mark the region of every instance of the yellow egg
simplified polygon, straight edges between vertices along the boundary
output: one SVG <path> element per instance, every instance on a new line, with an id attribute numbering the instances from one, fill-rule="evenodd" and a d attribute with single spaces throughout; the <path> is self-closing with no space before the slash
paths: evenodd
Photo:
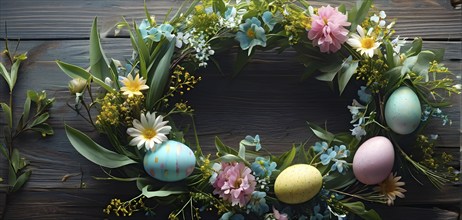
<path id="1" fill-rule="evenodd" d="M 320 190 L 322 186 L 322 176 L 318 169 L 310 165 L 304 164 L 296 164 L 298 165 L 293 165 L 287 168 L 280 173 L 276 179 L 274 189 L 276 196 L 279 200 L 285 203 L 292 204 L 299 204 L 307 201 L 314 197 Z"/>

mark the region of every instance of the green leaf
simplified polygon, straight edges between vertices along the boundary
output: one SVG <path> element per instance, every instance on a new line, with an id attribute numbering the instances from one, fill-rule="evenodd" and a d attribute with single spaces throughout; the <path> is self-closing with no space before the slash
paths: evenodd
<path id="1" fill-rule="evenodd" d="M 93 140 L 83 133 L 67 125 L 65 125 L 66 134 L 73 147 L 83 156 L 94 163 L 104 167 L 111 168 L 116 168 L 131 164 L 138 163 L 124 155 L 119 154 L 109 150 L 97 144 Z"/>
<path id="2" fill-rule="evenodd" d="M 21 162 L 20 164 L 21 159 L 20 157 L 19 150 L 15 148 L 14 147 L 10 160 L 11 164 L 15 173 L 19 173 L 18 172 L 22 167 L 20 166 Z"/>
<path id="3" fill-rule="evenodd" d="M 17 177 L 16 172 L 11 164 L 7 167 L 9 167 L 8 176 L 8 183 L 11 187 L 12 186 L 16 183 Z"/>
<path id="4" fill-rule="evenodd" d="M 183 188 L 166 185 L 159 190 L 153 191 L 149 191 L 149 187 L 151 186 L 146 186 L 142 188 L 142 194 L 148 198 L 157 197 L 165 197 L 173 195 L 182 194 L 188 193 L 188 191 Z"/>
<path id="5" fill-rule="evenodd" d="M 422 48 L 423 41 L 422 38 L 415 38 L 413 42 L 412 43 L 411 47 L 405 52 L 406 57 L 408 57 L 415 56 L 421 52 Z"/>
<path id="6" fill-rule="evenodd" d="M 220 12 L 220 14 L 224 14 L 226 10 L 226 6 L 223 0 L 217 0 L 213 1 L 213 11 L 216 12 Z"/>
<path id="7" fill-rule="evenodd" d="M 6 120 L 10 129 L 11 128 L 13 127 L 13 121 L 11 109 L 6 103 L 0 103 L 1 106 L 3 110 L 5 117 Z"/>
<path id="8" fill-rule="evenodd" d="M 246 153 L 246 149 L 244 145 L 240 145 L 239 149 L 238 156 L 244 159 L 245 160 Z"/>
<path id="9" fill-rule="evenodd" d="M 0 73 L 5 80 L 9 86 L 10 90 L 10 93 L 13 89 L 13 86 L 11 80 L 10 74 L 8 70 L 6 68 L 1 62 L 0 65 Z"/>
<path id="10" fill-rule="evenodd" d="M 217 153 L 224 155 L 229 154 L 238 155 L 238 152 L 235 150 L 229 147 L 222 143 L 220 139 L 217 137 L 215 137 L 215 144 L 217 151 Z"/>
<path id="11" fill-rule="evenodd" d="M 283 170 L 291 165 L 296 155 L 297 150 L 295 149 L 297 148 L 293 147 L 292 148 L 288 153 L 283 155 L 284 157 L 285 158 L 279 158 L 284 160 L 283 161 L 281 165 L 278 169 L 282 171 Z"/>
<path id="12" fill-rule="evenodd" d="M 357 202 L 346 203 L 342 203 L 342 205 L 348 209 L 351 212 L 359 216 L 364 219 L 369 220 L 380 220 L 381 218 L 376 211 L 372 209 L 368 210 L 367 210 L 362 202 L 357 201 Z"/>
<path id="13" fill-rule="evenodd" d="M 246 164 L 246 165 L 250 165 L 250 163 L 246 161 L 242 158 L 238 156 L 231 154 L 226 154 L 224 155 L 220 157 L 219 156 L 219 161 L 224 162 L 242 162 Z"/>
<path id="14" fill-rule="evenodd" d="M 97 27 L 97 19 L 95 16 L 92 26 L 90 36 L 90 52 L 89 50 L 90 58 L 90 70 L 92 74 L 92 75 L 101 80 L 104 81 L 106 77 L 111 77 L 111 75 L 109 71 L 109 66 L 107 62 L 107 59 L 105 55 L 101 46 L 99 33 Z"/>
<path id="15" fill-rule="evenodd" d="M 39 132 L 44 137 L 48 135 L 53 135 L 54 133 L 53 129 L 50 125 L 46 123 L 42 123 L 37 125 L 30 129 L 33 131 Z"/>
<path id="16" fill-rule="evenodd" d="M 9 191 L 13 192 L 15 192 L 17 191 L 29 180 L 31 173 L 31 171 L 29 170 L 25 172 L 18 177 L 13 185 L 13 188 Z"/>
<path id="17" fill-rule="evenodd" d="M 22 115 L 25 121 L 26 120 L 29 118 L 29 117 L 31 105 L 31 100 L 27 95 L 24 105 L 23 113 Z"/>
<path id="18" fill-rule="evenodd" d="M 386 47 L 386 60 L 387 64 L 390 69 L 395 67 L 396 65 L 394 59 L 394 50 L 392 45 L 389 40 L 385 41 L 384 42 L 384 43 Z"/>
<path id="19" fill-rule="evenodd" d="M 429 51 L 422 51 L 417 55 L 417 59 L 415 64 L 412 68 L 412 71 L 416 73 L 421 76 L 423 76 L 426 82 L 428 82 L 429 79 L 428 72 L 430 66 L 430 62 L 434 61 L 435 59 L 435 55 L 433 52 Z"/>
<path id="20" fill-rule="evenodd" d="M 21 59 L 17 59 L 13 64 L 11 68 L 10 77 L 12 78 L 10 78 L 11 80 L 10 91 L 12 91 L 14 87 L 17 80 L 17 77 L 19 68 L 21 61 Z"/>
<path id="21" fill-rule="evenodd" d="M 335 138 L 335 135 L 327 131 L 315 124 L 308 122 L 307 123 L 308 125 L 314 134 L 319 138 L 328 142 L 328 143 L 332 142 Z"/>
<path id="22" fill-rule="evenodd" d="M 172 39 L 172 41 L 168 43 L 168 49 L 167 51 L 160 60 L 156 68 L 152 79 L 148 79 L 148 82 L 150 82 L 150 90 L 147 96 L 147 101 L 146 103 L 148 111 L 153 109 L 156 102 L 163 97 L 165 89 L 169 79 L 170 71 L 170 66 L 175 46 L 175 39 Z"/>
<path id="23" fill-rule="evenodd" d="M 28 127 L 29 128 L 31 128 L 37 125 L 44 123 L 49 117 L 49 113 L 47 112 L 44 113 L 40 115 L 36 118 L 35 119 Z"/>
<path id="24" fill-rule="evenodd" d="M 0 142 L 0 151 L 5 158 L 8 158 L 8 154 L 6 146 L 4 144 Z"/>
<path id="25" fill-rule="evenodd" d="M 57 60 L 56 62 L 61 70 L 69 76 L 69 77 L 73 78 L 77 78 L 79 77 L 88 80 L 91 78 L 93 79 L 93 81 L 105 89 L 110 92 L 114 92 L 114 89 L 108 85 L 104 83 L 105 82 L 99 79 L 100 78 L 92 77 L 92 76 L 89 72 L 84 69 L 80 67 Z"/>
<path id="26" fill-rule="evenodd" d="M 252 57 L 254 53 L 251 53 L 250 55 L 245 51 L 244 51 L 239 48 L 238 48 L 236 61 L 234 65 L 234 68 L 233 72 L 232 77 L 236 77 L 243 69 L 247 64 Z"/>
<path id="27" fill-rule="evenodd" d="M 339 90 L 340 94 L 342 94 L 346 86 L 355 72 L 359 64 L 359 61 L 353 61 L 351 56 L 343 63 L 342 68 L 339 72 L 338 78 Z"/>
<path id="28" fill-rule="evenodd" d="M 324 177 L 323 176 L 323 180 L 325 188 L 329 190 L 334 189 L 341 189 L 345 187 L 349 186 L 356 181 L 356 179 L 352 171 L 349 171 L 344 174 L 340 174 L 339 172 L 332 172 L 328 175 Z"/>
<path id="29" fill-rule="evenodd" d="M 356 32 L 357 25 L 361 24 L 362 22 L 368 14 L 369 10 L 370 9 L 372 4 L 372 0 L 358 0 L 355 8 L 352 9 L 348 15 L 348 19 L 351 23 L 350 30 L 350 32 Z"/>

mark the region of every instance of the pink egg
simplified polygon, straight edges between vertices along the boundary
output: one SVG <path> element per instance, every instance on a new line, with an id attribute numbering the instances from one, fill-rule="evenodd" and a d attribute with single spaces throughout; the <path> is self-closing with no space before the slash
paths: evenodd
<path id="1" fill-rule="evenodd" d="M 359 147 L 354 156 L 353 161 L 353 171 L 356 178 L 361 182 L 368 185 L 378 184 L 388 177 L 393 167 L 395 154 L 393 146 L 389 139 L 382 136 L 377 136 L 367 140 Z"/>

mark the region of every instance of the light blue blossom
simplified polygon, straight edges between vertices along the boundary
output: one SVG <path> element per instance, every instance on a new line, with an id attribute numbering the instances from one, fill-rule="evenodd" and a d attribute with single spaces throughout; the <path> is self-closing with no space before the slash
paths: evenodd
<path id="1" fill-rule="evenodd" d="M 159 30 L 162 34 L 164 36 L 170 41 L 173 39 L 174 35 L 172 33 L 174 29 L 174 27 L 172 25 L 168 24 L 161 24 L 158 28 Z"/>
<path id="2" fill-rule="evenodd" d="M 235 7 L 228 7 L 224 14 L 224 18 L 225 20 L 234 19 L 236 17 L 237 11 Z"/>
<path id="3" fill-rule="evenodd" d="M 224 213 L 220 218 L 219 220 L 243 220 L 245 219 L 243 215 L 239 214 L 234 214 L 236 213 L 230 211 L 225 213 Z"/>
<path id="4" fill-rule="evenodd" d="M 324 165 L 328 165 L 332 159 L 336 158 L 337 154 L 338 153 L 331 149 L 330 147 L 325 154 L 324 152 L 320 157 L 321 163 Z"/>
<path id="5" fill-rule="evenodd" d="M 261 22 L 255 17 L 254 17 L 250 19 L 246 19 L 245 23 L 240 25 L 239 26 L 239 31 L 236 35 L 235 39 L 239 41 L 240 42 L 240 46 L 242 50 L 249 50 L 248 54 L 250 55 L 251 51 L 253 47 L 259 45 L 265 47 L 266 47 L 266 39 L 265 30 L 261 26 Z"/>
<path id="6" fill-rule="evenodd" d="M 327 212 L 327 217 L 326 214 L 326 210 L 325 210 L 323 215 L 321 212 L 321 207 L 318 203 L 318 205 L 314 206 L 313 210 L 313 214 L 310 216 L 310 220 L 322 220 L 329 216 L 329 212 Z"/>
<path id="7" fill-rule="evenodd" d="M 334 159 L 335 163 L 332 165 L 330 170 L 332 171 L 336 171 L 336 169 L 339 173 L 344 174 L 344 170 L 345 172 L 348 168 L 348 163 L 344 160 L 342 160 Z"/>
<path id="8" fill-rule="evenodd" d="M 243 144 L 247 146 L 255 146 L 255 151 L 259 151 L 261 149 L 261 145 L 260 141 L 261 141 L 259 136 L 258 134 L 254 137 L 253 137 L 249 135 L 248 134 L 242 142 L 241 140 L 241 144 Z"/>
<path id="9" fill-rule="evenodd" d="M 160 41 L 162 37 L 162 33 L 156 28 L 152 28 L 148 31 L 148 35 L 143 39 L 147 38 L 150 39 L 155 42 L 159 42 Z"/>
<path id="10" fill-rule="evenodd" d="M 345 145 L 342 145 L 338 146 L 334 146 L 334 151 L 338 152 L 337 153 L 337 158 L 345 158 L 349 156 L 350 152 L 351 151 L 347 150 Z"/>
<path id="11" fill-rule="evenodd" d="M 314 152 L 319 153 L 327 150 L 328 149 L 328 145 L 326 141 L 325 143 L 324 141 L 322 142 L 316 142 L 314 146 L 313 147 Z"/>
<path id="12" fill-rule="evenodd" d="M 266 194 L 265 192 L 255 191 L 254 191 L 251 196 L 251 198 L 247 206 L 248 209 L 253 212 L 259 216 L 260 216 L 268 212 L 269 211 L 269 207 L 266 203 L 266 198 L 265 200 Z"/>
<path id="13" fill-rule="evenodd" d="M 437 118 L 440 118 L 442 121 L 442 125 L 444 126 L 449 123 L 450 126 L 452 123 L 447 114 L 443 113 L 443 111 L 439 108 L 433 108 L 427 105 L 424 105 L 424 111 L 422 112 L 421 121 L 426 121 L 428 120 L 430 116 Z"/>
<path id="14" fill-rule="evenodd" d="M 254 163 L 252 163 L 251 168 L 251 170 L 256 174 L 254 175 L 260 177 L 264 178 L 270 176 L 271 176 L 272 172 L 276 169 L 277 164 L 275 162 L 271 162 L 270 159 L 266 159 L 262 157 L 257 157 Z"/>
<path id="15" fill-rule="evenodd" d="M 139 26 L 138 27 L 139 30 L 143 39 L 145 39 L 147 37 L 148 33 L 148 28 L 150 28 L 150 24 L 148 20 L 147 19 L 143 19 Z"/>
<path id="16" fill-rule="evenodd" d="M 269 11 L 267 11 L 263 13 L 262 18 L 262 19 L 265 24 L 269 29 L 269 31 L 272 31 L 274 27 L 277 23 L 277 22 L 274 18 L 273 14 Z"/>
<path id="17" fill-rule="evenodd" d="M 361 86 L 357 93 L 361 102 L 364 103 L 369 103 L 371 101 L 372 97 L 370 92 L 367 88 L 366 86 Z"/>
<path id="18" fill-rule="evenodd" d="M 347 106 L 352 116 L 352 121 L 351 119 L 350 123 L 353 123 L 357 121 L 360 117 L 364 115 L 363 111 L 367 108 L 366 107 L 362 105 L 357 101 L 354 99 L 351 106 Z"/>
<path id="19" fill-rule="evenodd" d="M 361 137 L 366 135 L 367 133 L 364 128 L 365 124 L 365 119 L 366 118 L 363 117 L 359 118 L 358 123 L 353 125 L 354 128 L 350 130 L 352 132 L 351 135 L 356 137 L 358 140 L 362 138 Z"/>

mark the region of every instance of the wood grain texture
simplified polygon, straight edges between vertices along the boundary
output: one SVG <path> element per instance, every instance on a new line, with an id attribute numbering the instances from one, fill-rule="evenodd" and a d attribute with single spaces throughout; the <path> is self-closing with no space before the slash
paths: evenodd
<path id="1" fill-rule="evenodd" d="M 76 1 L 72 0 L 43 0 L 39 1 L 31 0 L 0 0 L 0 36 L 4 36 L 4 21 L 8 22 L 8 36 L 12 39 L 81 39 L 88 38 L 92 19 L 97 16 L 100 20 L 101 32 L 108 36 L 114 36 L 113 28 L 115 23 L 121 21 L 123 16 L 129 21 L 135 20 L 139 22 L 144 17 L 143 0 L 128 1 L 124 0 L 101 0 L 97 1 L 89 0 Z M 449 0 L 427 0 L 423 1 L 405 0 L 380 0 L 374 2 L 378 9 L 386 11 L 389 18 L 398 20 L 396 27 L 397 32 L 403 37 L 411 37 L 420 36 L 424 38 L 459 40 L 462 36 L 462 16 L 459 10 L 454 10 Z M 164 20 L 170 8 L 177 10 L 183 1 L 179 0 L 147 0 L 146 2 L 151 14 L 156 16 L 159 21 Z M 327 1 L 308 1 L 315 6 L 327 3 L 338 6 L 341 2 L 351 6 L 353 1 L 338 1 L 331 0 Z"/>
<path id="2" fill-rule="evenodd" d="M 66 102 L 70 100 L 67 90 L 68 77 L 59 70 L 54 61 L 58 59 L 84 67 L 88 66 L 88 36 L 93 16 L 99 16 L 103 36 L 112 37 L 112 25 L 123 16 L 133 20 L 143 17 L 142 1 L 103 0 L 97 1 L 18 0 L 14 1 L 0 0 L 0 37 L 3 33 L 4 20 L 8 22 L 8 31 L 11 38 L 32 39 L 20 43 L 19 51 L 28 51 L 29 59 L 22 65 L 15 95 L 15 105 L 22 106 L 26 89 L 47 90 L 49 97 L 57 97 L 52 109 L 50 121 L 56 132 L 54 136 L 43 139 L 39 136 L 27 134 L 16 143 L 26 158 L 31 161 L 33 172 L 31 179 L 22 191 L 9 197 L 5 204 L 5 193 L 0 193 L 0 214 L 4 214 L 6 219 L 105 219 L 102 210 L 112 197 L 127 199 L 138 194 L 133 184 L 93 180 L 92 176 L 104 176 L 102 170 L 78 154 L 66 139 L 63 125 L 66 123 L 91 133 L 89 126 L 67 107 Z M 277 154 L 290 148 L 293 143 L 300 143 L 307 140 L 311 143 L 315 141 L 306 125 L 306 121 L 327 126 L 333 133 L 350 129 L 349 119 L 350 115 L 345 106 L 350 105 L 358 85 L 349 84 L 349 92 L 340 97 L 323 83 L 314 80 L 300 81 L 301 67 L 295 59 L 294 52 L 289 50 L 280 55 L 269 52 L 259 53 L 240 76 L 233 79 L 222 75 L 212 68 L 198 72 L 204 79 L 193 91 L 184 97 L 196 109 L 195 118 L 201 144 L 208 153 L 213 151 L 213 138 L 218 135 L 227 145 L 235 146 L 247 134 L 260 134 L 264 147 Z M 446 48 L 444 63 L 459 77 L 462 72 L 462 45 L 460 38 L 462 31 L 461 12 L 452 10 L 449 1 L 443 0 L 410 1 L 383 0 L 375 2 L 378 8 L 386 10 L 389 17 L 398 18 L 397 35 L 411 37 L 418 36 L 441 41 L 425 41 L 425 48 Z M 460 219 L 461 188 L 457 185 L 446 187 L 440 192 L 427 183 L 423 187 L 407 178 L 406 199 L 397 200 L 395 207 L 387 207 L 370 204 L 386 219 Z M 437 121 L 427 131 L 440 134 L 437 151 L 448 151 L 455 156 L 454 165 L 460 162 L 461 103 L 460 96 L 453 96 L 454 106 L 446 109 L 453 122 L 452 126 L 441 127 Z M 129 39 L 102 38 L 103 47 L 110 57 L 121 59 L 131 54 Z M 182 1 L 158 0 L 146 2 L 158 18 L 164 17 L 170 7 L 178 7 Z M 227 53 L 218 56 L 225 70 L 232 66 L 235 54 Z M 0 177 L 6 177 L 6 161 L 0 158 Z M 0 83 L 0 101 L 5 99 L 5 85 Z M 67 174 L 79 174 L 62 183 L 61 178 Z M 103 138 L 92 132 L 94 138 L 104 143 Z M 189 123 L 187 117 L 178 119 Z M 17 114 L 23 109 L 15 108 Z M 316 6 L 322 3 L 312 2 Z M 141 215 L 133 219 L 142 219 Z"/>

